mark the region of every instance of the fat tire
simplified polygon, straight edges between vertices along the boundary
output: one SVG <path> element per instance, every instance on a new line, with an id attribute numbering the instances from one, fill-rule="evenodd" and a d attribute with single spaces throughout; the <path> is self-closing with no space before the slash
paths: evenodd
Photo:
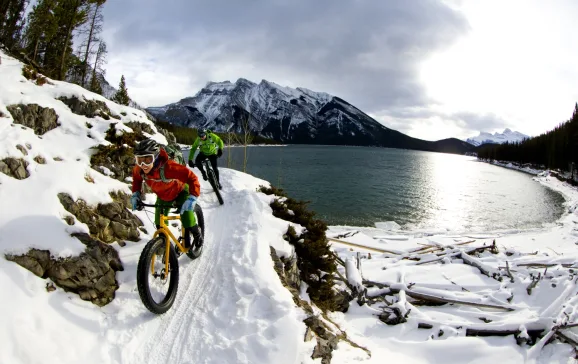
<path id="1" fill-rule="evenodd" d="M 201 231 L 201 234 L 203 238 L 203 245 L 200 249 L 196 250 L 194 250 L 192 246 L 186 254 L 192 260 L 197 259 L 202 253 L 205 243 L 204 239 L 205 235 L 205 225 L 203 212 L 201 207 L 199 204 L 195 204 L 194 211 L 194 212 L 196 216 L 197 223 Z M 191 236 L 191 243 L 192 241 L 192 234 Z"/>
<path id="2" fill-rule="evenodd" d="M 177 295 L 179 276 L 179 270 L 178 259 L 173 245 L 171 244 L 169 252 L 169 261 L 170 267 L 169 285 L 167 293 L 162 302 L 156 303 L 152 297 L 150 291 L 148 278 L 150 274 L 150 267 L 149 262 L 151 261 L 153 253 L 158 249 L 159 245 L 166 245 L 165 237 L 161 235 L 147 243 L 140 256 L 137 268 L 137 286 L 141 300 L 147 309 L 153 313 L 158 314 L 162 314 L 169 310 L 173 304 Z"/>
<path id="3" fill-rule="evenodd" d="M 217 196 L 217 198 L 220 204 L 223 205 L 224 203 L 222 196 L 218 187 L 216 177 L 214 172 L 211 167 L 211 169 L 209 171 L 209 181 L 213 189 Z"/>

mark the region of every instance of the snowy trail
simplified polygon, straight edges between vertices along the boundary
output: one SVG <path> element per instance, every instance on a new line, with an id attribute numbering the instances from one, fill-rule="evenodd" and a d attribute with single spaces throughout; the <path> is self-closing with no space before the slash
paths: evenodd
<path id="1" fill-rule="evenodd" d="M 311 347 L 303 341 L 304 327 L 300 313 L 295 308 L 289 293 L 282 287 L 272 268 L 268 241 L 272 236 L 263 233 L 263 227 L 271 224 L 270 219 L 275 219 L 261 213 L 267 204 L 266 200 L 243 184 L 233 185 L 230 179 L 223 179 L 223 194 L 225 205 L 219 205 L 208 184 L 203 182 L 200 203 L 204 210 L 206 231 L 204 251 L 199 259 L 192 261 L 184 255 L 179 258 L 180 276 L 177 298 L 172 308 L 162 316 L 153 315 L 144 309 L 134 288 L 135 280 L 131 277 L 125 284 L 125 289 L 132 289 L 129 299 L 118 303 L 120 312 L 132 312 L 146 322 L 129 331 L 119 323 L 126 320 L 113 318 L 119 313 L 114 310 L 109 314 L 111 331 L 107 336 L 110 345 L 117 348 L 110 353 L 110 362 L 134 363 L 294 363 L 307 362 Z M 131 262 L 138 259 L 142 246 L 137 253 L 130 257 Z M 137 263 L 126 268 L 134 275 Z"/>

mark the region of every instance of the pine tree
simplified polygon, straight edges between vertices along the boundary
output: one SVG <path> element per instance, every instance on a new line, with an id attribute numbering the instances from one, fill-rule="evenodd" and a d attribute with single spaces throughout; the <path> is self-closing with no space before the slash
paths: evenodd
<path id="1" fill-rule="evenodd" d="M 3 43 L 7 48 L 12 49 L 19 43 L 23 26 L 24 26 L 24 13 L 28 4 L 29 0 L 0 0 L 0 43 Z"/>
<path id="2" fill-rule="evenodd" d="M 84 87 L 86 82 L 86 77 L 87 71 L 89 64 L 89 57 L 92 52 L 92 46 L 101 40 L 98 37 L 98 36 L 102 30 L 103 18 L 102 11 L 102 7 L 106 0 L 95 0 L 95 3 L 91 5 L 90 18 L 90 25 L 88 34 L 87 38 L 85 42 L 85 48 L 84 57 L 82 61 L 83 65 L 84 65 L 80 85 Z"/>
<path id="3" fill-rule="evenodd" d="M 106 56 L 107 52 L 106 45 L 102 40 L 99 44 L 98 50 L 95 59 L 94 65 L 92 69 L 91 78 L 89 88 L 90 91 L 97 93 L 102 95 L 102 88 L 99 79 L 98 74 L 105 75 L 105 71 L 102 67 L 106 61 Z"/>
<path id="4" fill-rule="evenodd" d="M 24 34 L 25 46 L 25 51 L 32 60 L 36 62 L 44 63 L 44 53 L 48 44 L 55 36 L 58 30 L 58 22 L 53 13 L 53 11 L 56 5 L 56 0 L 40 0 L 34 7 L 28 17 L 28 24 Z"/>
<path id="5" fill-rule="evenodd" d="M 130 99 L 126 85 L 124 75 L 122 75 L 121 80 L 119 84 L 119 88 L 116 94 L 114 95 L 113 100 L 114 101 L 122 105 L 129 105 Z"/>
<path id="6" fill-rule="evenodd" d="M 87 0 L 59 0 L 59 25 L 60 23 L 59 40 L 58 45 L 60 46 L 58 70 L 58 79 L 64 80 L 68 69 L 68 65 L 69 57 L 72 53 L 72 43 L 73 33 L 75 29 L 87 21 L 87 15 L 88 7 L 91 2 Z"/>

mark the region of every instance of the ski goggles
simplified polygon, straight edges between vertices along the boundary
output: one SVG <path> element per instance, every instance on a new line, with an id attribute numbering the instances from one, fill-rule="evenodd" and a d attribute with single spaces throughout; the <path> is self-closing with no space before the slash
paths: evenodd
<path id="1" fill-rule="evenodd" d="M 145 155 L 141 155 L 135 156 L 135 161 L 138 166 L 149 166 L 153 164 L 155 160 L 155 158 L 154 154 L 149 154 Z"/>

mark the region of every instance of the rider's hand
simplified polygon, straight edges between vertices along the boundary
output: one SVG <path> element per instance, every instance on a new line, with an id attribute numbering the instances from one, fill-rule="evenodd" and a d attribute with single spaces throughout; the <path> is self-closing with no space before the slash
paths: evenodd
<path id="1" fill-rule="evenodd" d="M 189 196 L 187 199 L 183 204 L 181 208 L 181 214 L 182 214 L 186 211 L 193 211 L 197 200 L 196 196 L 190 195 Z"/>
<path id="2" fill-rule="evenodd" d="M 139 206 L 138 205 L 142 202 L 141 197 L 141 193 L 138 191 L 133 193 L 130 199 L 132 205 L 132 209 L 133 211 L 138 209 Z"/>
<path id="3" fill-rule="evenodd" d="M 188 162 L 189 167 L 194 168 L 195 166 L 194 161 L 191 159 L 189 159 Z"/>
<path id="4" fill-rule="evenodd" d="M 217 156 L 220 158 L 221 157 L 223 153 L 222 149 L 218 149 Z"/>

